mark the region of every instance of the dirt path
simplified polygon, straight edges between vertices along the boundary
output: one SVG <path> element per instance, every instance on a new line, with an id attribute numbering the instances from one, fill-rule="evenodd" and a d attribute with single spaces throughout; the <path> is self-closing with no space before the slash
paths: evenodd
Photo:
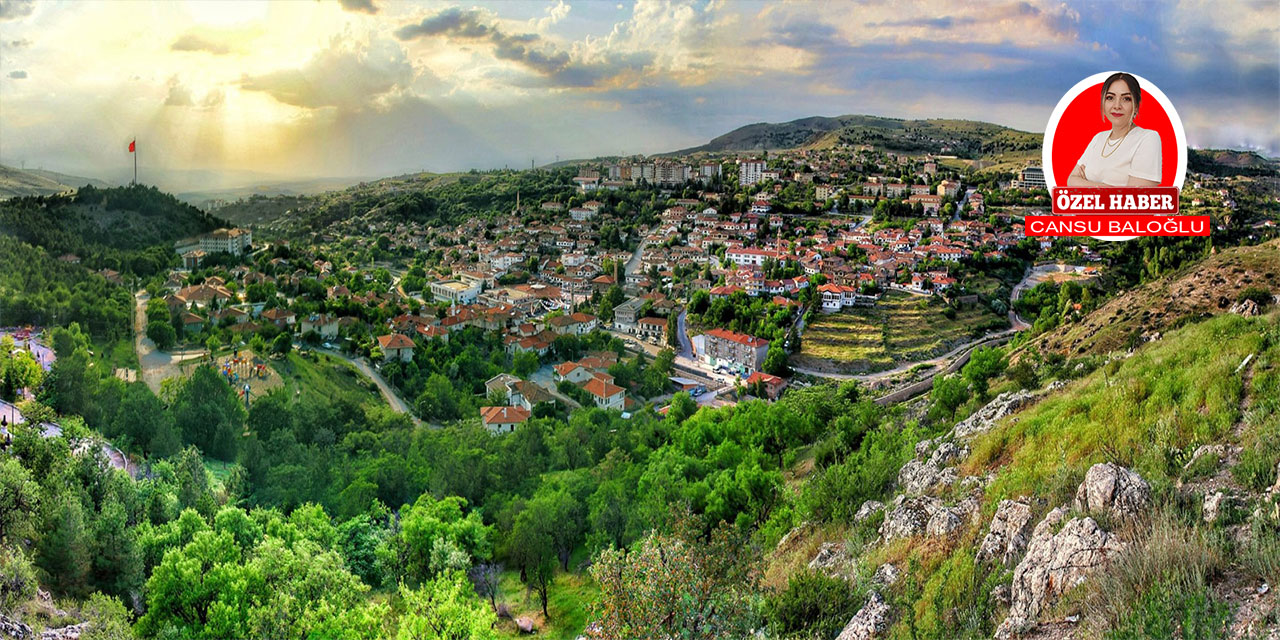
<path id="1" fill-rule="evenodd" d="M 144 291 L 135 292 L 135 314 L 134 323 L 135 351 L 138 357 L 141 378 L 155 394 L 159 394 L 162 381 L 168 378 L 185 375 L 187 367 L 183 364 L 205 358 L 205 351 L 199 350 L 176 351 L 169 353 L 158 350 L 152 340 L 146 336 L 147 321 L 146 316 L 146 306 L 151 297 Z"/>
<path id="2" fill-rule="evenodd" d="M 985 335 L 965 343 L 943 355 L 930 359 L 905 363 L 891 369 L 865 374 L 851 374 L 829 373 L 801 367 L 792 366 L 793 371 L 819 377 L 843 380 L 856 380 L 866 382 L 875 382 L 896 376 L 906 372 L 920 365 L 933 365 L 932 372 L 945 369 L 952 362 L 976 346 L 992 340 L 1014 334 L 1016 330 L 1011 329 Z M 925 379 L 933 377 L 931 372 Z"/>
<path id="3" fill-rule="evenodd" d="M 418 425 L 427 425 L 433 428 L 441 428 L 438 424 L 426 423 L 416 416 L 410 405 L 393 389 L 377 371 L 362 359 L 354 359 L 338 351 L 321 348 L 316 348 L 315 351 L 340 359 L 352 365 L 359 371 L 374 382 L 380 392 L 391 408 L 397 412 L 407 414 Z"/>

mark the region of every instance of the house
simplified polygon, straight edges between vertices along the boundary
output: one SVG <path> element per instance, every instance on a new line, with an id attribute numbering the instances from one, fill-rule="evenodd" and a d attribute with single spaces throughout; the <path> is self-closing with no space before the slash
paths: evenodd
<path id="1" fill-rule="evenodd" d="M 531 412 L 537 405 L 554 402 L 554 398 L 540 385 L 531 381 L 518 380 L 508 385 L 508 396 L 510 404 L 520 406 Z"/>
<path id="2" fill-rule="evenodd" d="M 302 333 L 307 333 L 313 330 L 322 337 L 327 339 L 336 338 L 338 335 L 339 326 L 336 318 L 327 314 L 311 314 L 300 323 Z"/>
<path id="3" fill-rule="evenodd" d="M 770 400 L 776 400 L 787 385 L 786 381 L 780 377 L 757 371 L 753 373 L 746 379 L 745 384 L 750 393 L 756 384 L 760 384 L 763 388 L 765 396 Z"/>
<path id="4" fill-rule="evenodd" d="M 551 330 L 558 335 L 564 335 L 568 334 L 581 335 L 588 333 L 595 329 L 597 325 L 597 317 L 579 312 L 573 314 L 554 317 L 548 320 Z"/>
<path id="5" fill-rule="evenodd" d="M 632 333 L 636 330 L 637 316 L 645 301 L 643 298 L 635 297 L 615 307 L 613 325 L 614 329 L 621 332 Z"/>
<path id="6" fill-rule="evenodd" d="M 624 405 L 624 390 L 620 387 L 604 380 L 594 377 L 583 385 L 583 389 L 587 391 L 593 398 L 597 407 L 605 409 L 611 409 L 622 410 Z"/>
<path id="7" fill-rule="evenodd" d="M 580 384 L 589 380 L 593 377 L 590 369 L 577 362 L 569 361 L 554 366 L 555 378 L 557 382 L 567 380 L 575 384 Z"/>
<path id="8" fill-rule="evenodd" d="M 261 313 L 261 318 L 273 323 L 277 326 L 283 328 L 293 325 L 296 320 L 296 314 L 290 310 L 279 308 L 272 308 Z"/>
<path id="9" fill-rule="evenodd" d="M 180 317 L 184 330 L 188 333 L 198 333 L 203 329 L 204 319 L 197 315 L 190 312 L 183 312 Z"/>
<path id="10" fill-rule="evenodd" d="M 415 346 L 412 340 L 402 334 L 396 333 L 391 334 L 378 337 L 378 343 L 384 355 L 384 362 L 387 362 L 398 359 L 402 362 L 407 362 L 412 360 Z"/>
<path id="11" fill-rule="evenodd" d="M 481 408 L 481 419 L 484 426 L 492 433 L 496 434 L 513 432 L 516 426 L 525 422 L 531 417 L 531 411 L 519 406 L 492 406 Z"/>
<path id="12" fill-rule="evenodd" d="M 761 367 L 767 353 L 769 341 L 749 335 L 717 328 L 706 332 L 704 340 L 704 359 L 712 368 L 722 368 L 741 374 L 748 375 Z"/>
<path id="13" fill-rule="evenodd" d="M 655 339 L 660 343 L 665 342 L 666 336 L 667 320 L 663 318 L 653 317 L 648 317 L 637 320 L 637 334 L 644 339 Z"/>
<path id="14" fill-rule="evenodd" d="M 485 382 L 486 395 L 491 396 L 496 393 L 508 394 L 510 385 L 520 381 L 520 378 L 508 373 L 502 373 L 491 378 Z"/>

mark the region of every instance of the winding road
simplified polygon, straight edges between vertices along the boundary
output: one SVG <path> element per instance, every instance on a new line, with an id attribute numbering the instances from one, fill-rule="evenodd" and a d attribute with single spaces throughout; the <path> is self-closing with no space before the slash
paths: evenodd
<path id="1" fill-rule="evenodd" d="M 426 423 L 416 416 L 408 403 L 402 399 L 395 389 L 390 386 L 380 374 L 363 359 L 352 358 L 338 351 L 324 348 L 314 348 L 315 351 L 344 361 L 352 365 L 359 371 L 374 382 L 380 392 L 391 408 L 397 412 L 407 414 L 418 425 L 426 424 L 433 428 L 440 428 L 440 425 Z"/>

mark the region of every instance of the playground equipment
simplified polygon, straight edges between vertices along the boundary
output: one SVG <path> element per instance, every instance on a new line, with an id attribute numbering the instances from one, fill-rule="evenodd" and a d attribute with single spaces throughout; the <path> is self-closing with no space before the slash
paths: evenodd
<path id="1" fill-rule="evenodd" d="M 233 357 L 224 361 L 221 366 L 221 373 L 233 384 L 239 383 L 242 379 L 247 381 L 253 379 L 266 380 L 270 373 L 265 363 L 256 358 L 251 359 L 246 357 Z"/>

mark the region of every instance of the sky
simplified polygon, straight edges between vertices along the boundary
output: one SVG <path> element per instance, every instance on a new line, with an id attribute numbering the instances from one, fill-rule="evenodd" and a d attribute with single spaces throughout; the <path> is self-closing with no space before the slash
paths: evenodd
<path id="1" fill-rule="evenodd" d="M 978 1 L 761 2 L 714 0 L 415 2 L 401 0 L 167 1 L 0 0 L 0 163 L 121 181 L 133 171 L 127 143 L 137 137 L 140 169 L 185 184 L 328 176 L 375 177 L 409 172 L 521 167 L 572 158 L 658 153 L 697 145 L 742 125 L 819 115 L 866 114 L 906 118 L 965 118 L 1041 132 L 1058 98 L 1078 81 L 1099 71 L 1127 70 L 1154 82 L 1174 103 L 1193 147 L 1255 149 L 1274 158 L 1280 147 L 1280 1 L 1155 2 Z"/>

